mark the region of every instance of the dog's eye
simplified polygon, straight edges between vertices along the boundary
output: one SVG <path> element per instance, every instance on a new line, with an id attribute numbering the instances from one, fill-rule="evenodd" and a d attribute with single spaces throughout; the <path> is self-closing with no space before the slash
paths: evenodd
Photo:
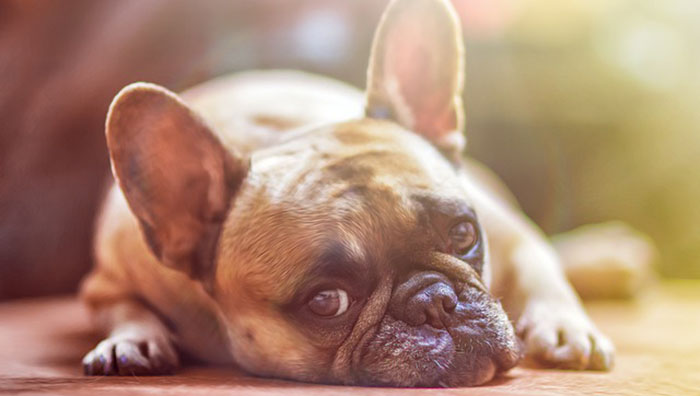
<path id="1" fill-rule="evenodd" d="M 327 317 L 338 316 L 347 311 L 349 304 L 349 300 L 347 292 L 341 289 L 333 289 L 331 290 L 325 290 L 318 293 L 308 302 L 309 309 L 317 315 Z"/>
<path id="2" fill-rule="evenodd" d="M 462 256 L 467 255 L 477 240 L 477 233 L 474 225 L 470 222 L 462 222 L 452 227 L 449 233 L 451 247 L 451 251 L 455 254 Z"/>

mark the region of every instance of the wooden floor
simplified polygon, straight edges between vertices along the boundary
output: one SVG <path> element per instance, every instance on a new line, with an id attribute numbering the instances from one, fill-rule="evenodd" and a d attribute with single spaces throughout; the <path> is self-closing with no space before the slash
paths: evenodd
<path id="1" fill-rule="evenodd" d="M 519 367 L 488 385 L 476 388 L 418 390 L 322 386 L 250 377 L 228 368 L 188 368 L 170 377 L 83 377 L 81 371 L 80 358 L 96 343 L 97 337 L 89 330 L 84 309 L 72 298 L 32 300 L 0 304 L 0 394 L 139 395 L 164 393 L 170 395 L 264 395 L 277 394 L 292 395 L 381 394 L 403 395 L 412 394 L 518 395 L 700 395 L 700 282 L 680 282 L 666 283 L 648 292 L 635 302 L 601 302 L 588 304 L 589 311 L 601 328 L 614 339 L 618 350 L 615 369 L 610 373 L 556 371 Z"/>

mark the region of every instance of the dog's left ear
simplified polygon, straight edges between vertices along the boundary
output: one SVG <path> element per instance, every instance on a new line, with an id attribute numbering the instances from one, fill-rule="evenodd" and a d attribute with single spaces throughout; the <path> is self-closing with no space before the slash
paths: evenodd
<path id="1" fill-rule="evenodd" d="M 389 118 L 425 137 L 450 157 L 458 156 L 464 148 L 466 143 L 463 133 L 464 120 L 462 100 L 464 57 L 463 41 L 459 20 L 449 0 L 393 0 L 384 13 L 374 39 L 368 70 L 366 116 L 372 118 Z"/>

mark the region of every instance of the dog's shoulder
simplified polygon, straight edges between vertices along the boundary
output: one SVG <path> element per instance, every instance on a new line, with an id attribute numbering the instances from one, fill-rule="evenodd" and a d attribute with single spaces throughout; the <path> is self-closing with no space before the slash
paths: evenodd
<path id="1" fill-rule="evenodd" d="M 516 198 L 500 177 L 493 171 L 485 165 L 472 158 L 464 157 L 463 168 L 465 173 L 472 183 L 478 187 L 491 198 L 497 200 L 506 206 L 516 209 L 521 209 Z"/>

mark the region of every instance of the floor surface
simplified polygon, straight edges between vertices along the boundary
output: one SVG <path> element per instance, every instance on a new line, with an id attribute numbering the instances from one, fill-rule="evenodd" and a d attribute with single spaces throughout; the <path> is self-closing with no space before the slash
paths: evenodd
<path id="1" fill-rule="evenodd" d="M 80 359 L 99 339 L 89 328 L 85 311 L 73 297 L 42 299 L 0 303 L 0 394 L 131 395 L 161 394 L 178 395 L 263 395 L 282 394 L 286 396 L 351 394 L 374 395 L 438 394 L 485 395 L 700 395 L 700 282 L 665 282 L 650 290 L 636 301 L 588 303 L 587 308 L 599 327 L 613 339 L 618 350 L 615 369 L 609 373 L 561 371 L 519 367 L 486 386 L 457 389 L 397 389 L 324 386 L 250 377 L 233 369 L 223 368 L 184 368 L 176 376 L 154 377 L 83 377 Z"/>

